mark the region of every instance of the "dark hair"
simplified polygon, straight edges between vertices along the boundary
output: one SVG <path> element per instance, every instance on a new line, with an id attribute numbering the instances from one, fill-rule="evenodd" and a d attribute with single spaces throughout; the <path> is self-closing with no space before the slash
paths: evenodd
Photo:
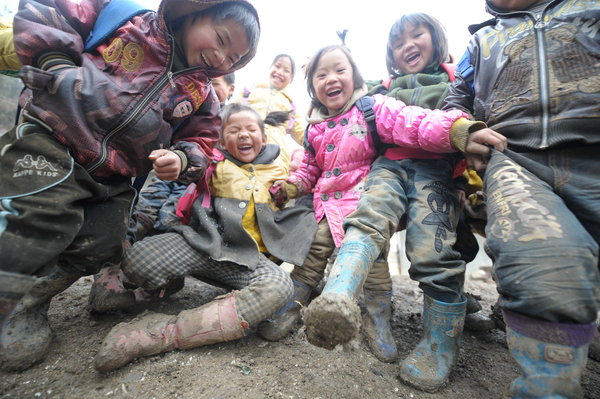
<path id="1" fill-rule="evenodd" d="M 424 13 L 405 14 L 392 25 L 388 38 L 386 54 L 386 64 L 389 75 L 396 76 L 404 74 L 397 69 L 394 63 L 393 50 L 393 43 L 397 40 L 399 36 L 403 34 L 407 24 L 418 26 L 423 25 L 429 30 L 432 40 L 433 54 L 432 65 L 436 66 L 442 63 L 450 61 L 448 49 L 448 41 L 444 27 L 436 18 Z"/>
<path id="2" fill-rule="evenodd" d="M 235 82 L 235 76 L 234 72 L 232 72 L 223 76 L 223 77 L 225 81 L 228 85 L 233 85 Z"/>
<path id="3" fill-rule="evenodd" d="M 249 49 L 248 53 L 241 57 L 232 67 L 229 72 L 234 71 L 245 65 L 255 56 L 260 36 L 260 27 L 258 19 L 251 6 L 243 2 L 229 2 L 231 1 L 218 4 L 196 13 L 193 17 L 192 22 L 199 17 L 208 16 L 212 17 L 213 21 L 217 23 L 227 19 L 231 19 L 239 24 L 243 26 L 247 36 L 249 45 Z"/>
<path id="4" fill-rule="evenodd" d="M 232 115 L 242 112 L 247 111 L 251 113 L 255 116 L 260 129 L 264 138 L 266 138 L 265 130 L 265 126 L 264 122 L 258 113 L 254 109 L 247 105 L 239 103 L 231 103 L 224 106 L 221 111 L 221 126 L 219 134 L 219 138 L 222 140 L 224 138 L 223 134 L 226 126 L 228 122 Z"/>
<path id="5" fill-rule="evenodd" d="M 312 82 L 315 73 L 319 62 L 323 55 L 338 49 L 345 54 L 353 70 L 353 89 L 361 88 L 365 83 L 365 82 L 350 52 L 346 46 L 335 44 L 321 48 L 308 62 L 305 67 L 305 76 L 307 83 L 307 90 L 313 107 L 320 109 L 326 108 L 316 97 L 315 89 Z"/>
<path id="6" fill-rule="evenodd" d="M 276 55 L 271 64 L 272 65 L 274 65 L 279 59 L 284 58 L 288 58 L 290 61 L 291 67 L 291 71 L 292 81 L 294 77 L 296 70 L 295 63 L 293 59 L 290 55 L 283 53 Z"/>

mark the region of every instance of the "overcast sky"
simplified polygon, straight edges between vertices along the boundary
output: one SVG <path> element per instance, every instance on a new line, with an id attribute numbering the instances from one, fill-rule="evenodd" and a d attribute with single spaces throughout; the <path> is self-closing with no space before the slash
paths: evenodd
<path id="1" fill-rule="evenodd" d="M 323 46 L 340 42 L 335 31 L 347 30 L 346 43 L 351 50 L 363 76 L 367 79 L 383 79 L 387 74 L 385 63 L 385 50 L 390 26 L 403 14 L 417 12 L 425 12 L 439 19 L 447 30 L 450 50 L 456 61 L 461 57 L 470 36 L 467 30 L 469 24 L 481 22 L 491 17 L 485 11 L 485 0 L 464 0 L 459 2 L 446 0 L 376 0 L 360 1 L 336 0 L 253 0 L 252 3 L 258 11 L 261 23 L 261 36 L 256 57 L 243 69 L 236 73 L 236 85 L 238 89 L 260 82 L 265 82 L 272 59 L 279 53 L 288 53 L 293 57 L 299 70 L 289 90 L 300 109 L 305 109 L 308 98 L 306 94 L 304 78 L 300 68 L 310 56 Z M 141 3 L 157 8 L 160 0 L 137 0 Z M 12 5 L 16 11 L 18 0 L 3 0 L 2 3 Z"/>

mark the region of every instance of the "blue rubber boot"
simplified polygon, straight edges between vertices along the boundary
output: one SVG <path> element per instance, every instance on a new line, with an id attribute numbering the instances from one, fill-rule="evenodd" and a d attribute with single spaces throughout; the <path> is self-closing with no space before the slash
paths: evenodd
<path id="1" fill-rule="evenodd" d="M 312 288 L 305 284 L 292 279 L 294 286 L 294 293 L 292 299 L 283 307 L 269 318 L 261 323 L 258 328 L 259 334 L 264 338 L 271 341 L 275 341 L 279 340 L 291 332 L 301 318 L 300 310 L 306 305 L 312 292 Z"/>
<path id="2" fill-rule="evenodd" d="M 458 359 L 460 337 L 463 329 L 466 311 L 466 299 L 458 303 L 447 303 L 439 301 L 425 295 L 424 300 L 423 322 L 424 326 L 424 337 L 414 350 L 402 361 L 400 369 L 400 379 L 409 385 L 426 392 L 436 392 L 447 382 L 451 371 Z"/>
<path id="3" fill-rule="evenodd" d="M 307 339 L 311 344 L 328 349 L 332 349 L 339 344 L 344 344 L 356 337 L 360 329 L 361 318 L 360 309 L 356 303 L 356 299 L 363 286 L 371 266 L 375 259 L 376 251 L 373 247 L 357 241 L 351 241 L 342 245 L 322 292 L 303 312 L 303 318 L 306 329 Z"/>
<path id="4" fill-rule="evenodd" d="M 595 333 L 595 324 L 575 324 L 553 323 L 528 317 L 517 313 L 504 310 L 504 317 L 507 324 L 507 343 L 511 354 L 518 364 L 522 372 L 521 376 L 513 381 L 510 388 L 510 394 L 512 398 L 546 398 L 559 399 L 584 398 L 583 392 L 580 381 L 587 362 L 589 344 Z"/>
<path id="5" fill-rule="evenodd" d="M 366 336 L 369 347 L 371 351 L 380 361 L 389 363 L 393 362 L 397 359 L 398 355 L 397 345 L 393 336 L 391 327 L 392 307 L 391 296 L 392 298 L 392 291 L 380 292 L 371 291 L 364 289 L 364 298 L 365 306 L 367 311 L 363 318 L 363 330 Z"/>

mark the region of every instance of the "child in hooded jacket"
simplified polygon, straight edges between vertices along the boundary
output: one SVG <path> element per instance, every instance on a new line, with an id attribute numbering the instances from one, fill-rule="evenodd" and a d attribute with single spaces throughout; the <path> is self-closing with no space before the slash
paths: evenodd
<path id="1" fill-rule="evenodd" d="M 96 273 L 105 263 L 119 263 L 135 191 L 130 186 L 131 177 L 146 175 L 153 168 L 157 177 L 166 180 L 194 181 L 202 176 L 212 157 L 212 149 L 218 138 L 219 105 L 209 79 L 231 72 L 245 65 L 255 54 L 260 30 L 256 9 L 246 1 L 162 1 L 158 11 L 142 11 L 125 22 L 94 49 L 84 52 L 84 45 L 100 13 L 116 1 L 22 0 L 13 21 L 15 49 L 23 66 L 20 75 L 27 88 L 20 99 L 21 113 L 19 125 L 0 137 L 0 243 L 2 284 L 10 279 L 23 281 L 9 287 L 12 297 L 1 295 L 3 323 L 0 339 L 0 357 L 4 369 L 23 369 L 42 359 L 48 350 L 52 335 L 46 315 L 50 300 L 83 275 Z M 19 302 L 13 300 L 24 294 Z"/>
<path id="2" fill-rule="evenodd" d="M 96 358 L 96 368 L 100 371 L 108 371 L 121 367 L 137 357 L 147 356 L 176 349 L 186 349 L 241 338 L 290 299 L 293 289 L 289 274 L 270 259 L 276 259 L 300 264 L 308 253 L 316 228 L 316 222 L 311 209 L 298 207 L 279 209 L 271 197 L 269 190 L 273 182 L 288 175 L 288 167 L 282 159 L 277 145 L 267 143 L 264 125 L 258 113 L 248 106 L 232 103 L 223 110 L 221 136 L 210 171 L 206 178 L 207 187 L 199 183 L 198 196 L 191 207 L 182 207 L 181 214 L 190 223 L 174 227 L 173 231 L 149 237 L 136 243 L 126 252 L 122 267 L 128 278 L 145 289 L 152 290 L 167 286 L 169 282 L 191 275 L 235 290 L 198 308 L 183 311 L 176 316 L 151 314 L 114 327 L 105 338 Z"/>
<path id="3" fill-rule="evenodd" d="M 292 173 L 285 182 L 275 183 L 282 188 L 280 195 L 290 199 L 313 191 L 315 215 L 319 228 L 309 256 L 303 265 L 295 266 L 291 274 L 295 287 L 295 301 L 305 304 L 312 290 L 322 278 L 329 258 L 336 247 L 340 247 L 344 238 L 343 221 L 355 209 L 365 188 L 365 180 L 377 153 L 372 134 L 368 132 L 364 116 L 355 103 L 368 93 L 364 81 L 348 50 L 344 46 L 333 45 L 320 49 L 307 65 L 306 72 L 308 91 L 312 101 L 306 140 L 311 149 L 305 151 L 304 159 L 299 169 Z M 444 157 L 440 153 L 452 153 L 476 140 L 496 140 L 486 128 L 468 136 L 469 130 L 482 128 L 484 124 L 468 121 L 465 113 L 449 113 L 409 106 L 390 97 L 377 94 L 372 97 L 377 132 L 382 142 L 391 144 L 406 156 L 428 152 L 432 158 Z M 360 314 L 354 300 L 364 283 L 366 303 L 375 295 L 390 295 L 392 283 L 387 262 L 387 242 L 360 261 L 360 272 L 353 277 L 354 290 L 340 306 L 357 311 L 351 315 L 357 318 Z M 308 312 L 315 302 L 303 313 L 309 342 L 330 349 L 356 335 L 359 320 L 353 325 L 337 326 L 335 333 L 328 335 L 326 330 L 335 320 L 327 315 Z M 289 322 L 298 312 L 298 306 L 291 303 L 286 315 L 275 315 L 272 330 L 286 330 Z M 327 281 L 326 288 L 339 283 L 339 254 Z M 337 340 L 334 336 L 336 332 L 345 337 Z M 377 335 L 378 346 L 381 337 Z M 391 361 L 391 356 L 385 359 Z"/>

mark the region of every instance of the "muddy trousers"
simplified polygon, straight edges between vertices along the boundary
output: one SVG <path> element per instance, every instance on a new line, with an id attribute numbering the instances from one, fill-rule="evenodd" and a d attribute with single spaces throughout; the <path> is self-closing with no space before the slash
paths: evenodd
<path id="1" fill-rule="evenodd" d="M 437 300 L 448 303 L 456 303 L 461 301 L 466 265 L 459 252 L 452 248 L 456 241 L 456 228 L 458 221 L 458 201 L 452 177 L 453 163 L 447 160 L 391 160 L 380 156 L 373 165 L 366 182 L 365 188 L 356 210 L 347 217 L 344 222 L 345 234 L 343 248 L 346 243 L 360 243 L 368 258 L 377 257 L 383 249 L 389 247 L 389 240 L 396 230 L 403 214 L 407 214 L 406 239 L 406 254 L 411 263 L 409 271 L 410 277 L 417 282 L 425 294 Z"/>
<path id="2" fill-rule="evenodd" d="M 596 320 L 600 295 L 600 275 L 598 269 L 598 243 L 600 239 L 600 180 L 597 175 L 600 168 L 599 147 L 592 147 L 547 151 L 543 154 L 518 154 L 509 150 L 504 153 L 493 151 L 484 179 L 484 189 L 487 195 L 488 223 L 486 229 L 487 243 L 494 261 L 494 272 L 498 287 L 500 305 L 503 309 L 546 321 L 556 323 L 590 324 Z"/>
<path id="3" fill-rule="evenodd" d="M 148 237 L 136 243 L 125 253 L 122 268 L 127 277 L 134 283 L 145 289 L 154 289 L 166 286 L 171 281 L 190 275 L 206 281 L 213 281 L 217 284 L 236 290 L 235 303 L 240 317 L 253 327 L 271 315 L 288 302 L 293 294 L 293 285 L 287 273 L 280 267 L 262 255 L 255 269 L 229 262 L 216 261 L 192 248 L 182 236 L 176 233 L 166 233 Z"/>
<path id="4" fill-rule="evenodd" d="M 308 255 L 303 265 L 296 265 L 290 274 L 293 280 L 312 288 L 316 288 L 324 276 L 328 261 L 335 249 L 335 245 L 328 224 L 327 219 L 324 218 L 319 222 L 317 231 Z M 387 261 L 387 256 L 389 249 L 389 242 L 384 247 L 381 255 L 375 261 L 372 266 L 364 284 L 364 289 L 376 292 L 387 292 L 392 290 L 392 282 Z"/>
<path id="5" fill-rule="evenodd" d="M 81 165 L 77 164 L 66 148 L 39 126 L 29 123 L 21 124 L 0 137 L 0 241 L 0 270 L 19 274 L 43 276 L 53 273 L 57 263 L 66 273 L 95 274 L 107 262 L 117 263 L 120 259 L 131 207 L 135 194 L 126 177 L 118 176 L 105 183 L 96 182 Z"/>

